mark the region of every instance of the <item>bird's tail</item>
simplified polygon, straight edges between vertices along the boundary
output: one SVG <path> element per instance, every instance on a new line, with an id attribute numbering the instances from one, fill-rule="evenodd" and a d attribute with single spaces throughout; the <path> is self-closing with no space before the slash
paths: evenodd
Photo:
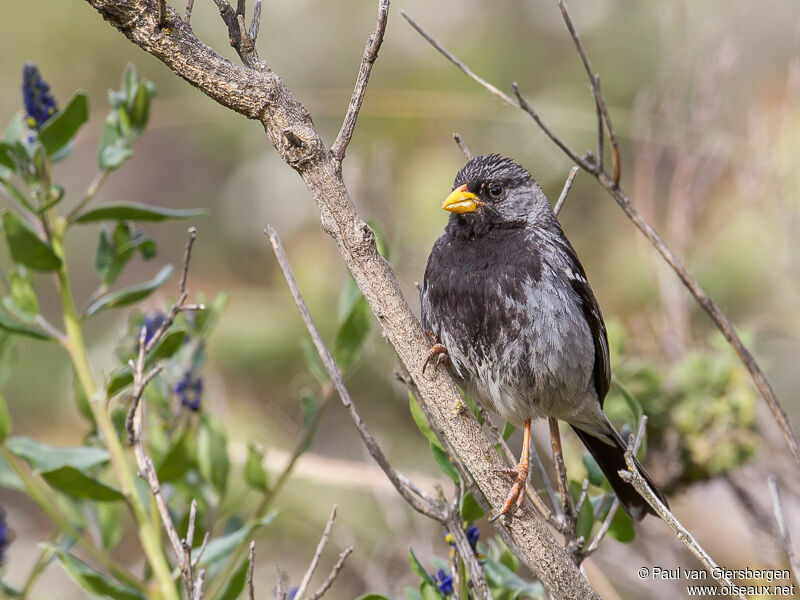
<path id="1" fill-rule="evenodd" d="M 648 513 L 657 514 L 631 484 L 624 481 L 617 472 L 627 470 L 624 456 L 626 445 L 610 423 L 606 421 L 609 431 L 608 437 L 614 445 L 603 439 L 594 436 L 574 426 L 573 429 L 594 458 L 606 477 L 625 511 L 632 519 L 639 521 Z M 666 499 L 658 489 L 652 479 L 639 462 L 634 457 L 634 461 L 638 470 L 647 482 L 650 488 L 664 505 L 668 506 Z"/>

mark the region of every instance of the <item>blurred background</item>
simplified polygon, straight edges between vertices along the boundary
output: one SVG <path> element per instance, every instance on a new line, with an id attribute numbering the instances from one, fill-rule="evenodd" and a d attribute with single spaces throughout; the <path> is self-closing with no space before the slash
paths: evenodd
<path id="1" fill-rule="evenodd" d="M 800 170 L 800 10 L 795 0 L 644 3 L 625 0 L 571 0 L 569 9 L 599 75 L 622 148 L 622 186 L 747 339 L 796 428 L 800 422 L 797 363 L 800 359 Z M 264 446 L 270 473 L 279 473 L 302 427 L 302 396 L 320 391 L 302 356 L 306 333 L 262 232 L 268 222 L 279 231 L 313 316 L 329 341 L 336 329 L 337 305 L 349 276 L 334 246 L 320 228 L 316 208 L 297 175 L 280 161 L 258 125 L 216 105 L 111 29 L 85 2 L 4 2 L 0 51 L 0 128 L 20 109 L 21 65 L 33 60 L 62 103 L 78 88 L 87 90 L 93 111 L 69 162 L 57 164 L 55 174 L 73 204 L 96 172 L 96 151 L 110 88 L 115 88 L 128 61 L 158 86 L 149 131 L 137 143 L 133 160 L 112 175 L 95 202 L 126 200 L 172 207 L 207 207 L 211 215 L 193 220 L 199 231 L 188 287 L 210 298 L 226 290 L 229 303 L 208 346 L 203 409 L 224 419 L 235 462 L 244 463 L 249 440 Z M 402 7 L 479 74 L 507 92 L 515 80 L 544 119 L 580 152 L 595 145 L 595 112 L 585 73 L 553 1 L 396 0 L 345 165 L 345 179 L 360 213 L 382 229 L 403 290 L 414 309 L 427 255 L 448 217 L 440 207 L 464 158 L 451 136 L 460 133 L 474 154 L 500 152 L 528 168 L 552 200 L 557 198 L 571 164 L 524 113 L 508 108 L 466 78 L 418 36 L 396 12 Z M 647 463 L 668 492 L 675 513 L 722 566 L 785 567 L 774 540 L 766 474 L 778 473 L 791 532 L 800 544 L 800 484 L 782 436 L 708 319 L 612 201 L 588 175 L 580 172 L 560 219 L 585 266 L 616 345 L 613 368 L 639 394 L 653 426 Z M 276 564 L 297 586 L 333 504 L 339 504 L 339 519 L 322 570 L 350 543 L 356 549 L 329 598 L 351 598 L 370 590 L 399 598 L 417 580 L 406 564 L 409 544 L 423 560 L 449 552 L 440 529 L 409 510 L 370 460 L 337 398 L 326 406 L 316 437 L 273 505 L 281 512 L 274 524 L 257 532 L 256 589 L 266 598 L 276 581 Z M 325 142 L 332 143 L 346 109 L 365 41 L 374 27 L 376 1 L 295 0 L 264 3 L 258 51 L 308 108 Z M 347 383 L 361 414 L 396 466 L 427 491 L 443 479 L 409 413 L 407 391 L 392 378 L 399 362 L 375 328 Z M 58 445 L 80 444 L 86 429 L 74 410 L 69 369 L 60 348 L 24 340 L 5 391 L 16 432 Z M 675 598 L 680 581 L 644 584 L 635 576 L 639 565 L 697 566 L 661 522 L 648 518 L 631 545 L 608 539 L 584 565 L 588 577 L 604 598 Z M 6 580 L 23 581 L 51 527 L 22 494 L 0 489 L 0 501 L 15 537 L 5 556 Z M 88 327 L 93 363 L 99 375 L 118 366 L 111 351 L 127 331 L 128 311 L 121 309 L 100 314 Z M 98 230 L 86 226 L 67 239 L 74 289 L 83 303 L 98 283 L 92 265 Z M 191 22 L 198 37 L 236 61 L 213 2 L 197 0 Z M 173 223 L 143 228 L 159 242 L 159 260 L 180 264 L 186 225 Z M 43 577 L 36 598 L 81 598 L 84 593 L 56 566 Z M 135 259 L 120 284 L 152 278 L 159 265 Z M 57 316 L 57 298 L 46 282 L 42 287 L 43 313 Z M 163 309 L 173 284 L 147 302 Z M 133 539 L 116 550 L 122 558 L 137 547 Z M 577 446 L 570 461 L 581 468 Z"/>

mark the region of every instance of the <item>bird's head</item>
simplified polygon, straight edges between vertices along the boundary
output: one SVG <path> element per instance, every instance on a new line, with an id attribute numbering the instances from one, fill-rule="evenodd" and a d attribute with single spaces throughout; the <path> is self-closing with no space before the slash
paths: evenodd
<path id="1" fill-rule="evenodd" d="M 497 226 L 507 226 L 522 225 L 540 208 L 548 204 L 544 195 L 528 171 L 511 160 L 496 154 L 473 157 L 457 174 L 454 183 L 454 189 L 444 202 L 442 208 L 452 213 L 451 223 L 471 230 L 477 233 L 482 229 Z"/>

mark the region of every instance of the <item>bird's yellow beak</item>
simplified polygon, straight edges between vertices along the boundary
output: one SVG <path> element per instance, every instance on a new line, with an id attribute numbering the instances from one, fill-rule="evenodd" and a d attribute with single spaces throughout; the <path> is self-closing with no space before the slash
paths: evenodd
<path id="1" fill-rule="evenodd" d="M 447 197 L 442 206 L 443 210 L 459 214 L 477 211 L 479 199 L 476 195 L 467 190 L 467 185 L 465 184 L 456 189 Z"/>

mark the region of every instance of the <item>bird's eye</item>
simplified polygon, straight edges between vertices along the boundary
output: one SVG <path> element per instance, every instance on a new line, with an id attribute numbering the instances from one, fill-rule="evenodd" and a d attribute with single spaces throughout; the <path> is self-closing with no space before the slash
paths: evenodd
<path id="1" fill-rule="evenodd" d="M 504 187 L 500 184 L 493 184 L 489 186 L 488 190 L 490 197 L 498 198 L 503 195 Z"/>

